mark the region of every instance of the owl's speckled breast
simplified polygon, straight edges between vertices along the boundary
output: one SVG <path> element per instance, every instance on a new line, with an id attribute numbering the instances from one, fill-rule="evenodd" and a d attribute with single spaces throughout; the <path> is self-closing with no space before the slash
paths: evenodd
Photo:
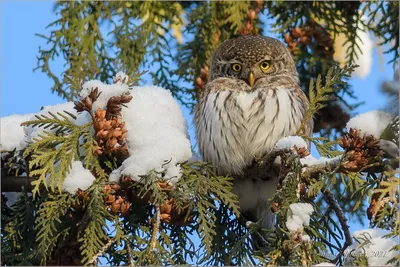
<path id="1" fill-rule="evenodd" d="M 250 165 L 254 157 L 262 156 L 269 152 L 280 138 L 294 134 L 300 125 L 302 116 L 297 116 L 304 113 L 304 109 L 294 89 L 264 89 L 260 88 L 253 91 L 233 91 L 227 90 L 211 91 L 205 95 L 199 104 L 203 105 L 196 116 L 197 132 L 200 149 L 205 160 L 213 163 L 221 173 L 240 174 L 246 166 Z"/>

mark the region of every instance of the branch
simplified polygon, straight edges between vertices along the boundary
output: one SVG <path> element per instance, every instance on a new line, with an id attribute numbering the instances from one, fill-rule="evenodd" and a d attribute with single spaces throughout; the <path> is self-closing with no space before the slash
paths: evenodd
<path id="1" fill-rule="evenodd" d="M 156 205 L 156 209 L 155 218 L 153 225 L 153 229 L 151 238 L 150 243 L 150 251 L 152 251 L 154 250 L 156 246 L 157 236 L 158 230 L 159 232 L 160 222 L 161 215 L 160 212 L 160 206 L 158 205 Z"/>
<path id="2" fill-rule="evenodd" d="M 2 169 L 1 174 L 1 191 L 4 192 L 22 192 L 22 188 L 29 190 L 27 191 L 31 191 L 33 187 L 31 184 L 32 181 L 34 181 L 34 178 L 26 176 L 17 176 L 7 175 L 7 174 L 6 170 Z"/>
<path id="3" fill-rule="evenodd" d="M 343 246 L 340 250 L 339 253 L 333 261 L 333 262 L 337 262 L 343 254 L 346 248 L 352 244 L 352 238 L 349 230 L 349 226 L 347 224 L 347 220 L 341 208 L 334 195 L 327 189 L 322 193 L 324 194 L 324 198 L 335 213 L 339 220 L 339 222 L 344 232 L 345 236 L 345 242 Z"/>
<path id="4" fill-rule="evenodd" d="M 132 249 L 129 244 L 129 240 L 125 239 L 125 243 L 127 250 L 128 257 L 129 259 L 129 266 L 133 267 L 134 266 L 135 266 L 132 256 Z"/>
<path id="5" fill-rule="evenodd" d="M 112 245 L 113 241 L 114 240 L 110 238 L 108 242 L 103 246 L 97 254 L 92 257 L 92 259 L 87 263 L 89 264 L 93 264 L 105 251 L 107 249 Z"/>
<path id="6" fill-rule="evenodd" d="M 322 163 L 314 165 L 307 167 L 303 173 L 303 176 L 309 178 L 313 176 L 317 175 L 324 172 L 330 172 L 335 169 L 338 168 L 341 161 L 341 159 L 337 159 L 324 163 Z"/>

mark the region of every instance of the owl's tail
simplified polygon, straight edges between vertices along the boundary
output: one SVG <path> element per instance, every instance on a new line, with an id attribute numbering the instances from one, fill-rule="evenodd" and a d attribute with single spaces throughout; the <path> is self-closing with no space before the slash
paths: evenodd
<path id="1" fill-rule="evenodd" d="M 254 250 L 260 250 L 267 247 L 272 245 L 267 241 L 271 238 L 272 234 L 271 230 L 275 229 L 274 219 L 274 215 L 271 211 L 265 216 L 268 217 L 264 220 L 266 221 L 261 220 L 261 228 L 251 234 L 253 249 Z M 268 230 L 270 231 L 265 231 Z"/>
<path id="2" fill-rule="evenodd" d="M 276 176 L 268 180 L 262 180 L 242 179 L 234 181 L 233 192 L 238 195 L 241 214 L 241 221 L 252 233 L 252 238 L 253 248 L 257 250 L 269 244 L 265 244 L 269 238 L 267 232 L 273 231 L 275 225 L 274 221 L 275 217 L 271 209 L 271 204 L 268 200 L 274 195 L 278 181 L 278 177 Z"/>
<path id="3" fill-rule="evenodd" d="M 251 242 L 254 250 L 261 250 L 271 245 L 268 241 L 272 235 L 272 230 L 274 230 L 274 222 L 275 217 L 272 211 L 268 211 L 263 214 L 264 216 L 259 220 L 248 220 L 247 219 L 244 213 L 243 219 L 245 220 L 245 224 L 251 234 Z"/>

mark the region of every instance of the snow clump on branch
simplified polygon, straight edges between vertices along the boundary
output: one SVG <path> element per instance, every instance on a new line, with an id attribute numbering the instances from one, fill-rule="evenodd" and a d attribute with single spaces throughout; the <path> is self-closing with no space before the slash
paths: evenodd
<path id="1" fill-rule="evenodd" d="M 72 164 L 71 168 L 65 179 L 63 183 L 63 191 L 69 192 L 71 195 L 75 194 L 78 189 L 85 190 L 89 188 L 92 184 L 94 182 L 95 178 L 91 172 L 87 169 L 83 167 L 83 165 L 81 161 L 73 161 Z"/>
<path id="2" fill-rule="evenodd" d="M 276 143 L 275 147 L 278 149 L 282 149 L 289 148 L 296 146 L 297 148 L 301 148 L 303 147 L 307 149 L 308 147 L 307 143 L 305 141 L 302 137 L 298 136 L 289 136 L 287 137 L 282 138 Z"/>
<path id="3" fill-rule="evenodd" d="M 163 177 L 173 184 L 180 178 L 180 167 L 175 164 L 190 159 L 192 155 L 190 142 L 187 133 L 187 123 L 177 102 L 172 96 L 171 92 L 162 88 L 154 86 L 144 86 L 142 87 L 132 87 L 131 92 L 133 99 L 122 110 L 122 118 L 125 122 L 128 131 L 127 140 L 130 157 L 123 162 L 121 167 L 113 171 L 110 176 L 110 181 L 118 181 L 122 175 L 129 175 L 133 180 L 138 181 L 141 175 L 144 175 L 153 169 L 165 172 Z"/>
<path id="4" fill-rule="evenodd" d="M 34 114 L 25 114 L 23 115 L 13 115 L 1 118 L 1 140 L 0 149 L 3 151 L 21 150 L 26 146 L 21 140 L 23 140 L 25 135 L 24 130 L 21 126 L 21 123 L 29 120 Z"/>
<path id="5" fill-rule="evenodd" d="M 295 203 L 289 205 L 287 216 L 286 226 L 289 231 L 294 232 L 298 231 L 302 231 L 303 227 L 304 226 L 308 226 L 310 222 L 310 215 L 313 213 L 314 209 L 312 205 L 308 203 Z"/>
<path id="6" fill-rule="evenodd" d="M 357 129 L 361 130 L 362 133 L 368 135 L 372 135 L 379 140 L 384 131 L 392 121 L 393 116 L 389 113 L 383 111 L 375 110 L 371 111 L 361 114 L 360 114 L 353 118 L 349 120 L 346 126 L 347 131 L 350 131 L 350 128 Z"/>

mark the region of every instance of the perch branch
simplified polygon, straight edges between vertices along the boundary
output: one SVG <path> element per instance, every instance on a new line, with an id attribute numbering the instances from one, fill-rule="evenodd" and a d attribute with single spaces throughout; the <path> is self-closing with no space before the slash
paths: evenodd
<path id="1" fill-rule="evenodd" d="M 279 174 L 279 169 L 277 165 L 275 169 L 274 163 L 275 159 L 279 156 L 290 153 L 294 153 L 291 149 L 287 148 L 286 149 L 274 150 L 262 158 L 254 161 L 252 165 L 249 167 L 245 169 L 243 177 L 250 177 L 254 180 L 262 180 L 266 181 L 271 179 L 271 177 L 275 177 Z"/>
<path id="2" fill-rule="evenodd" d="M 156 205 L 156 209 L 155 218 L 153 225 L 153 229 L 151 238 L 150 243 L 150 250 L 152 251 L 154 250 L 156 246 L 157 236 L 158 231 L 159 231 L 161 215 L 160 212 L 160 206 L 158 205 Z"/>
<path id="3" fill-rule="evenodd" d="M 334 195 L 327 189 L 326 189 L 323 194 L 325 199 L 329 205 L 332 208 L 339 220 L 339 222 L 344 232 L 345 236 L 345 242 L 339 252 L 339 253 L 333 261 L 333 262 L 337 262 L 343 254 L 346 248 L 352 244 L 352 238 L 349 230 L 349 226 L 347 224 L 347 220 L 341 208 Z"/>

